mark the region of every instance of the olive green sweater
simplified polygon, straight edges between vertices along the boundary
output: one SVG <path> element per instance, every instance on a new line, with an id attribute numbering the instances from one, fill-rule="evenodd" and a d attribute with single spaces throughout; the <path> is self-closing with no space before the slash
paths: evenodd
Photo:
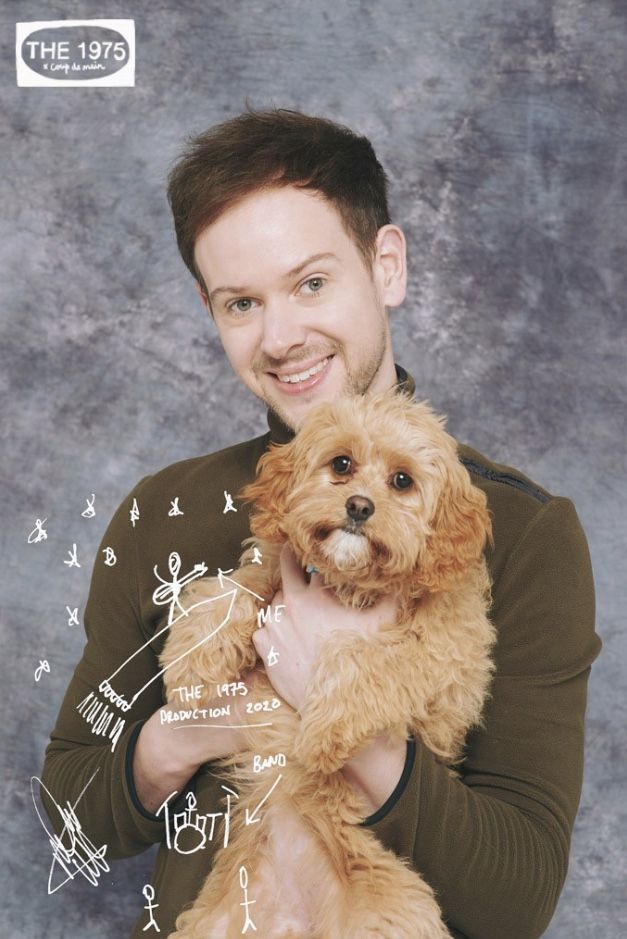
<path id="1" fill-rule="evenodd" d="M 395 791 L 376 814 L 363 821 L 389 849 L 408 858 L 434 889 L 453 934 L 470 939 L 532 939 L 543 934 L 553 913 L 567 872 L 570 837 L 581 793 L 587 679 L 601 645 L 594 626 L 594 590 L 586 540 L 572 503 L 541 488 L 516 470 L 493 463 L 465 445 L 458 450 L 476 485 L 485 491 L 493 517 L 494 547 L 487 555 L 493 581 L 492 619 L 497 628 L 496 674 L 485 713 L 485 728 L 470 734 L 460 779 L 452 778 L 418 739 L 408 744 L 406 767 Z M 169 606 L 153 602 L 154 589 L 172 578 L 168 562 L 173 551 L 181 557 L 180 577 L 203 561 L 209 574 L 237 566 L 242 539 L 249 535 L 248 511 L 234 496 L 254 475 L 257 461 L 271 440 L 284 443 L 292 433 L 269 411 L 269 433 L 210 455 L 179 462 L 141 480 L 115 513 L 99 547 L 113 547 L 117 562 L 108 566 L 99 550 L 84 617 L 88 642 L 67 691 L 46 754 L 42 780 L 58 804 L 73 803 L 96 772 L 76 807 L 77 818 L 96 847 L 107 844 L 106 860 L 130 856 L 160 842 L 153 879 L 155 915 L 161 934 L 167 936 L 182 908 L 194 898 L 210 868 L 219 835 L 190 855 L 166 847 L 164 818 L 148 814 L 137 800 L 132 777 L 132 750 L 141 725 L 163 702 L 157 659 L 165 636 L 151 641 Z M 224 811 L 223 791 L 210 766 L 191 779 L 199 816 Z M 108 677 L 115 692 L 134 702 L 124 712 L 98 688 Z M 139 919 L 132 937 L 146 936 L 145 898 L 138 896 Z M 398 384 L 414 393 L 414 380 L 397 365 Z M 225 491 L 234 497 L 236 511 L 225 511 Z M 182 514 L 170 514 L 175 500 Z"/>

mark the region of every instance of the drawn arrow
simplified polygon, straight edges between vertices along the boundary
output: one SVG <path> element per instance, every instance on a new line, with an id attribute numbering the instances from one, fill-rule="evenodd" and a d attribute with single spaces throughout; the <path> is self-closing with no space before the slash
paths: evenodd
<path id="1" fill-rule="evenodd" d="M 272 793 L 282 777 L 282 774 L 279 775 L 268 792 L 256 807 L 252 813 L 250 813 L 248 808 L 246 808 L 246 819 L 245 824 L 247 825 L 259 822 L 262 819 L 255 817 L 255 816 Z"/>

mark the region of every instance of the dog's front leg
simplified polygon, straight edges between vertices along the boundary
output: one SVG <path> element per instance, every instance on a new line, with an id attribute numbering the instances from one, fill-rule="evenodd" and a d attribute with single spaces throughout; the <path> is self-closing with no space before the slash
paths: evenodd
<path id="1" fill-rule="evenodd" d="M 344 634 L 332 638 L 324 647 L 308 690 L 294 747 L 294 756 L 309 772 L 334 773 L 364 745 L 382 732 L 392 730 L 402 735 L 409 732 L 412 717 L 420 703 L 422 682 L 417 661 L 416 639 L 412 636 L 393 644 L 378 637 L 366 637 Z"/>
<path id="2" fill-rule="evenodd" d="M 235 681 L 246 671 L 254 667 L 257 656 L 251 637 L 257 626 L 257 613 L 272 595 L 272 572 L 261 571 L 251 565 L 247 565 L 234 572 L 230 578 L 218 577 L 204 578 L 193 583 L 181 594 L 180 604 L 184 611 L 172 625 L 160 661 L 164 670 L 164 681 L 168 701 L 172 698 L 176 688 L 203 685 L 203 700 L 209 700 L 216 695 L 216 685 Z"/>

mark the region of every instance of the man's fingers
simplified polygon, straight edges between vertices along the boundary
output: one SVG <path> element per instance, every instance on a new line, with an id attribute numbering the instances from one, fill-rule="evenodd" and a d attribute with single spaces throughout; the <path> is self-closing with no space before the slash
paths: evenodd
<path id="1" fill-rule="evenodd" d="M 279 558 L 282 582 L 282 590 L 285 595 L 301 590 L 306 586 L 306 584 L 302 570 L 290 545 L 287 542 L 282 549 Z"/>
<path id="2" fill-rule="evenodd" d="M 252 640 L 256 650 L 261 659 L 265 664 L 268 651 L 267 633 L 263 627 L 253 632 L 252 636 Z"/>

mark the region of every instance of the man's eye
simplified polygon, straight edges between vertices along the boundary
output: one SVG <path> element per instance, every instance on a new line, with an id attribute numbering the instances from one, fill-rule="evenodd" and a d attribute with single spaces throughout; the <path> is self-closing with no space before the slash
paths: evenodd
<path id="1" fill-rule="evenodd" d="M 340 475 L 345 475 L 350 472 L 352 463 L 350 458 L 344 455 L 336 457 L 332 460 L 332 466 L 335 472 Z"/>
<path id="2" fill-rule="evenodd" d="M 413 482 L 412 478 L 407 474 L 403 472 L 396 472 L 391 481 L 394 488 L 398 490 L 406 490 L 412 486 Z"/>
<path id="3" fill-rule="evenodd" d="M 229 311 L 237 313 L 248 313 L 252 309 L 252 305 L 253 301 L 249 298 L 242 298 L 229 303 L 227 307 Z"/>
<path id="4" fill-rule="evenodd" d="M 323 286 L 325 282 L 325 278 L 318 276 L 310 278 L 303 283 L 303 287 L 308 285 L 310 289 L 308 292 L 313 293 L 319 293 Z"/>

